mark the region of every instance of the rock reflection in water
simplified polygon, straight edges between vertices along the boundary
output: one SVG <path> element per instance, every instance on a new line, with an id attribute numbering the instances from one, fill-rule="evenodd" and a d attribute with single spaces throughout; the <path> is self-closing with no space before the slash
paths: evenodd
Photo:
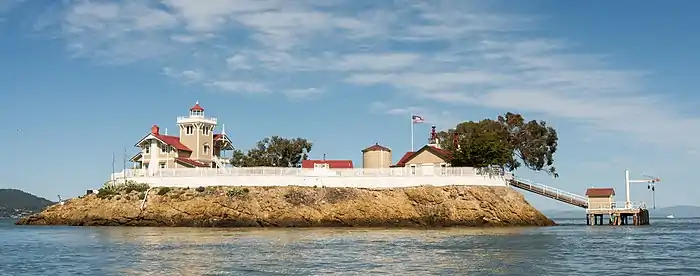
<path id="1" fill-rule="evenodd" d="M 525 228 L 457 229 L 430 230 L 362 229 L 214 229 L 189 228 L 95 228 L 95 238 L 109 244 L 115 244 L 136 249 L 130 267 L 118 271 L 132 275 L 162 275 L 165 271 L 170 275 L 236 274 L 245 273 L 250 276 L 259 273 L 306 274 L 310 273 L 326 275 L 338 272 L 353 273 L 393 273 L 400 270 L 409 273 L 422 273 L 429 267 L 431 271 L 450 274 L 463 274 L 470 271 L 512 266 L 524 261 L 527 254 L 518 254 L 516 245 L 515 250 L 508 250 L 514 245 L 503 241 L 499 237 L 521 235 L 529 230 Z M 530 246 L 526 249 L 531 253 L 534 248 Z"/>

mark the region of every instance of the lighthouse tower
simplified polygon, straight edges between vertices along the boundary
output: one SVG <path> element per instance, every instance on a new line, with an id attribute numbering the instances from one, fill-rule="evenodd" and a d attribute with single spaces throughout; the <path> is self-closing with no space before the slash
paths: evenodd
<path id="1" fill-rule="evenodd" d="M 178 117 L 177 122 L 180 132 L 180 142 L 192 150 L 191 154 L 188 158 L 208 164 L 211 164 L 214 143 L 213 140 L 213 132 L 217 124 L 217 118 L 208 118 L 204 116 L 204 110 L 197 101 L 194 106 L 190 108 L 188 117 Z"/>

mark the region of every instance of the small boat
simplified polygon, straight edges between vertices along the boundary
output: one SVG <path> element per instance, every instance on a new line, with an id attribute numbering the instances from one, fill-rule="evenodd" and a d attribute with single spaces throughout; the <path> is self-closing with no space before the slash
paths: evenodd
<path id="1" fill-rule="evenodd" d="M 674 215 L 670 214 L 672 215 L 667 215 L 666 218 L 671 219 L 675 218 Z"/>

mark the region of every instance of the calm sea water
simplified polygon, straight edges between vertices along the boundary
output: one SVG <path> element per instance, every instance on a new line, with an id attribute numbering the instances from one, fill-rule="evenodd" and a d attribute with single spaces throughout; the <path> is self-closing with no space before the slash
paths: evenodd
<path id="1" fill-rule="evenodd" d="M 586 227 L 581 220 L 558 221 L 562 226 L 543 228 L 497 229 L 410 230 L 356 229 L 206 229 L 184 228 L 58 227 L 15 226 L 9 220 L 0 220 L 0 275 L 481 275 L 700 275 L 700 219 L 654 219 L 649 227 Z"/>

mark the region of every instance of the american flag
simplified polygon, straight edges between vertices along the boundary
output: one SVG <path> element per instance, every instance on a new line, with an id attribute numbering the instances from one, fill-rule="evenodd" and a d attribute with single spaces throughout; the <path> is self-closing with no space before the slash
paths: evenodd
<path id="1" fill-rule="evenodd" d="M 422 116 L 416 115 L 412 115 L 412 120 L 413 124 L 417 124 L 424 123 L 424 118 Z"/>

